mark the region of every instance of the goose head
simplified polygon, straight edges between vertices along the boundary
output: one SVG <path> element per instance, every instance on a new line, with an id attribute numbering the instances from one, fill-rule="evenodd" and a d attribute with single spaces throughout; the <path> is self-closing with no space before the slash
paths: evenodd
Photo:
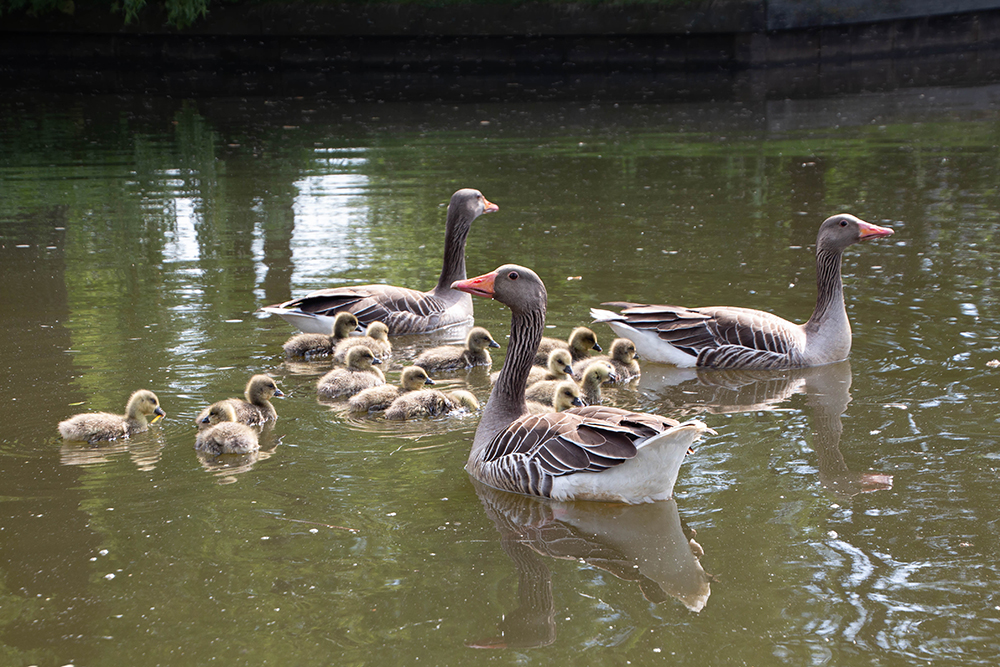
<path id="1" fill-rule="evenodd" d="M 361 329 L 358 319 L 353 313 L 342 311 L 335 316 L 332 333 L 333 337 L 337 339 L 343 339 L 348 337 L 352 333 Z"/>
<path id="2" fill-rule="evenodd" d="M 371 370 L 372 365 L 376 365 L 382 363 L 373 353 L 369 348 L 362 345 L 359 345 L 352 348 L 348 353 L 346 359 L 347 367 L 353 370 Z"/>
<path id="3" fill-rule="evenodd" d="M 584 403 L 580 396 L 580 390 L 578 385 L 571 381 L 564 381 L 557 385 L 553 399 L 553 407 L 556 412 L 560 412 L 568 409 L 572 407 L 583 407 Z"/>
<path id="4" fill-rule="evenodd" d="M 821 225 L 817 237 L 817 251 L 841 252 L 851 245 L 869 239 L 890 236 L 895 232 L 891 229 L 869 223 L 849 214 L 839 214 L 827 218 Z"/>
<path id="5" fill-rule="evenodd" d="M 507 263 L 494 271 L 471 279 L 456 281 L 452 284 L 452 288 L 477 296 L 493 299 L 508 306 L 515 314 L 541 310 L 544 314 L 547 302 L 547 292 L 541 279 L 529 268 Z"/>
<path id="6" fill-rule="evenodd" d="M 629 365 L 638 357 L 634 343 L 630 340 L 625 338 L 618 338 L 613 341 L 610 352 L 610 357 L 616 361 Z"/>
<path id="7" fill-rule="evenodd" d="M 448 208 L 448 216 L 451 217 L 455 213 L 464 213 L 464 217 L 471 220 L 483 214 L 498 211 L 498 206 L 488 201 L 479 190 L 468 188 L 457 190 L 452 196 Z"/>
<path id="8" fill-rule="evenodd" d="M 246 387 L 245 394 L 247 401 L 256 405 L 269 400 L 273 397 L 284 397 L 284 395 L 277 386 L 274 380 L 268 376 L 263 374 L 259 374 L 251 377 Z"/>
<path id="9" fill-rule="evenodd" d="M 568 350 L 562 348 L 558 348 L 551 351 L 548 358 L 548 368 L 549 372 L 556 376 L 564 374 L 573 376 L 572 363 L 572 357 Z"/>
<path id="10" fill-rule="evenodd" d="M 617 381 L 618 377 L 613 368 L 607 361 L 596 361 L 585 368 L 583 375 L 583 384 L 599 386 L 607 382 L 613 382 Z"/>
<path id="11" fill-rule="evenodd" d="M 232 404 L 227 401 L 220 401 L 209 406 L 204 416 L 199 419 L 197 426 L 201 429 L 223 422 L 233 422 L 237 421 L 237 417 L 236 412 Z"/>
<path id="12" fill-rule="evenodd" d="M 387 342 L 389 330 L 387 325 L 380 321 L 374 321 L 367 326 L 366 333 L 367 336 L 373 339 Z"/>
<path id="13" fill-rule="evenodd" d="M 140 419 L 144 421 L 148 415 L 155 415 L 153 420 L 154 424 L 159 418 L 167 416 L 160 406 L 158 399 L 154 393 L 148 390 L 138 390 L 131 395 L 126 407 L 126 416 L 130 419 Z"/>
<path id="14" fill-rule="evenodd" d="M 400 384 L 402 388 L 408 391 L 414 391 L 419 389 L 425 385 L 432 385 L 436 383 L 429 377 L 424 369 L 418 366 L 409 366 L 402 370 Z"/>
<path id="15" fill-rule="evenodd" d="M 451 391 L 447 395 L 459 408 L 463 408 L 470 411 L 476 411 L 480 409 L 480 404 L 477 398 L 469 391 L 460 389 Z"/>
<path id="16" fill-rule="evenodd" d="M 570 348 L 584 354 L 589 350 L 602 351 L 601 347 L 598 343 L 596 335 L 592 330 L 586 327 L 578 327 L 573 329 L 568 340 Z"/>
<path id="17" fill-rule="evenodd" d="M 477 352 L 482 351 L 488 348 L 499 348 L 500 346 L 494 339 L 487 329 L 481 327 L 473 327 L 470 331 L 467 337 L 466 344 L 467 348 Z"/>

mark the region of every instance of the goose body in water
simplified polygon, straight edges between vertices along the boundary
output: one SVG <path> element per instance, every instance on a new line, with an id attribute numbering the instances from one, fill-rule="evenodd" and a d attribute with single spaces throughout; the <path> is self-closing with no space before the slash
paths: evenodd
<path id="1" fill-rule="evenodd" d="M 317 383 L 317 392 L 319 396 L 327 399 L 342 398 L 348 398 L 368 388 L 380 386 L 385 384 L 385 377 L 381 370 L 372 366 L 382 364 L 366 346 L 358 346 L 351 349 L 347 356 L 347 366 L 343 368 L 337 368 L 332 370 L 319 379 Z"/>
<path id="2" fill-rule="evenodd" d="M 92 443 L 130 437 L 130 436 L 147 430 L 149 421 L 147 419 L 150 415 L 154 415 L 153 422 L 165 415 L 155 394 L 147 390 L 139 390 L 130 395 L 124 415 L 103 412 L 79 414 L 59 423 L 58 430 L 64 439 Z"/>
<path id="3" fill-rule="evenodd" d="M 318 333 L 302 333 L 291 337 L 282 345 L 286 358 L 292 358 L 303 357 L 307 360 L 330 356 L 341 343 L 348 340 L 360 340 L 360 338 L 351 339 L 351 333 L 359 329 L 359 322 L 353 314 L 348 312 L 337 313 L 334 321 L 332 333 L 328 334 Z"/>
<path id="4" fill-rule="evenodd" d="M 252 426 L 261 425 L 269 421 L 276 421 L 278 416 L 276 410 L 269 400 L 274 397 L 285 397 L 272 378 L 265 374 L 259 374 L 251 377 L 248 382 L 244 394 L 246 400 L 235 398 L 225 399 L 235 410 L 236 417 L 235 421 Z M 210 406 L 198 415 L 196 421 L 200 423 L 208 413 Z"/>
<path id="5" fill-rule="evenodd" d="M 592 308 L 591 315 L 598 322 L 606 322 L 618 335 L 631 339 L 644 360 L 673 364 L 677 366 L 728 369 L 782 369 L 823 365 L 845 360 L 850 353 L 852 333 L 845 306 L 841 272 L 842 254 L 847 247 L 863 240 L 890 236 L 893 230 L 868 223 L 848 214 L 839 214 L 825 220 L 818 231 L 816 254 L 818 300 L 813 313 L 806 323 L 799 325 L 767 312 L 737 307 L 711 307 L 693 308 L 620 302 L 610 302 L 601 305 L 617 307 L 621 312 Z"/>
<path id="6" fill-rule="evenodd" d="M 483 366 L 488 368 L 492 366 L 492 358 L 488 349 L 500 347 L 487 329 L 480 327 L 474 327 L 469 331 L 464 345 L 448 345 L 431 348 L 419 354 L 414 360 L 414 365 L 419 366 L 430 372 L 436 372 L 468 369 L 479 366 Z"/>
<path id="7" fill-rule="evenodd" d="M 259 451 L 259 442 L 257 434 L 252 428 L 237 421 L 237 414 L 232 404 L 227 401 L 220 401 L 210 406 L 198 422 L 199 431 L 196 437 L 195 449 L 212 455 L 229 454 L 247 454 Z"/>
<path id="8" fill-rule="evenodd" d="M 437 285 L 428 292 L 388 285 L 369 285 L 323 289 L 284 303 L 262 308 L 265 312 L 276 314 L 305 332 L 330 333 L 336 313 L 345 310 L 354 313 L 364 325 L 377 320 L 384 322 L 392 335 L 425 333 L 470 325 L 473 320 L 473 304 L 469 296 L 451 288 L 452 281 L 466 278 L 465 249 L 466 239 L 473 221 L 483 214 L 497 211 L 498 207 L 474 189 L 461 189 L 454 193 L 448 206 L 443 264 Z"/>
<path id="9" fill-rule="evenodd" d="M 710 429 L 698 420 L 681 423 L 668 418 L 602 406 L 574 408 L 558 413 L 528 414 L 525 398 L 526 382 L 544 326 L 547 296 L 544 284 L 532 270 L 516 265 L 505 265 L 490 273 L 454 283 L 454 288 L 499 301 L 511 309 L 511 331 L 507 357 L 478 426 L 465 469 L 479 481 L 499 489 L 560 500 L 588 500 L 637 503 L 670 498 L 682 462 L 691 445 Z"/>

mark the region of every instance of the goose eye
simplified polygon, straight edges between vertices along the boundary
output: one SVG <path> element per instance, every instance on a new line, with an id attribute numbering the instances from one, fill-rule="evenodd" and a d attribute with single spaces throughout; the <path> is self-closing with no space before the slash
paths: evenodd
<path id="1" fill-rule="evenodd" d="M 846 220 L 841 220 L 839 224 L 840 224 L 841 227 L 846 227 L 848 224 Z"/>
<path id="2" fill-rule="evenodd" d="M 511 280 L 516 280 L 520 277 L 517 271 L 512 271 L 508 274 L 508 278 Z"/>

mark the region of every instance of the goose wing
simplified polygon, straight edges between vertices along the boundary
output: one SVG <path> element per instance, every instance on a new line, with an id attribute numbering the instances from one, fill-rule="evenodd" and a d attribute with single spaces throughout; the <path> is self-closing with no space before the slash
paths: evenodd
<path id="1" fill-rule="evenodd" d="M 604 304 L 622 309 L 617 320 L 635 329 L 655 333 L 658 338 L 698 359 L 698 366 L 715 367 L 740 367 L 767 368 L 779 364 L 788 364 L 789 357 L 801 344 L 802 328 L 784 319 L 763 311 L 736 307 L 719 307 L 687 308 L 674 306 L 613 302 Z"/>
<path id="2" fill-rule="evenodd" d="M 481 463 L 482 480 L 493 487 L 530 495 L 550 496 L 554 478 L 584 472 L 600 472 L 621 464 L 635 456 L 641 443 L 650 436 L 676 424 L 674 420 L 596 406 L 555 413 L 521 416 L 496 435 L 483 452 Z M 611 419 L 601 419 L 599 415 L 609 415 Z"/>
<path id="3" fill-rule="evenodd" d="M 384 322 L 392 335 L 423 332 L 451 324 L 441 320 L 449 306 L 443 300 L 429 293 L 401 287 L 382 285 L 367 285 L 354 287 L 331 288 L 315 291 L 303 297 L 280 304 L 274 308 L 295 310 L 314 315 L 333 317 L 339 312 L 345 310 L 354 314 L 363 325 L 376 321 Z"/>

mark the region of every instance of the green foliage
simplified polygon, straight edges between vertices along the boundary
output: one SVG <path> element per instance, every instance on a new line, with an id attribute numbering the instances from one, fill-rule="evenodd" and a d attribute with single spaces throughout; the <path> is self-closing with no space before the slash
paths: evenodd
<path id="1" fill-rule="evenodd" d="M 207 14 L 210 0 L 154 0 L 150 4 L 143 0 L 0 0 L 0 16 L 24 12 L 31 16 L 41 16 L 55 12 L 73 15 L 81 7 L 106 7 L 109 12 L 121 15 L 125 24 L 135 21 L 145 9 L 153 9 L 165 13 L 167 22 L 171 27 L 182 28 L 189 26 Z"/>

